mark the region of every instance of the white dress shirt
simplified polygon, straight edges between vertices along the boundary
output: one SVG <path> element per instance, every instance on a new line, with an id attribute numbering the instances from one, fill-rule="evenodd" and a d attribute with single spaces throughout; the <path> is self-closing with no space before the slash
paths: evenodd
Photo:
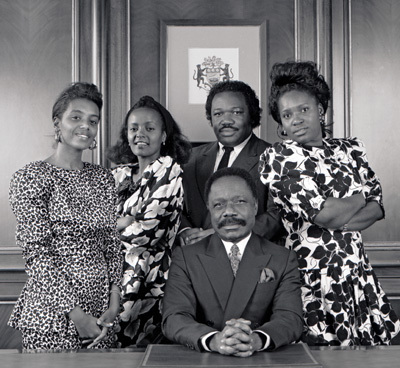
<path id="1" fill-rule="evenodd" d="M 247 138 L 241 143 L 233 148 L 233 150 L 230 154 L 228 164 L 227 168 L 228 167 L 230 167 L 243 149 L 252 136 L 252 134 L 250 134 L 248 138 Z M 223 150 L 224 145 L 219 142 L 218 141 L 219 149 L 216 158 L 216 159 L 214 167 L 214 172 L 216 171 L 218 167 L 224 153 L 224 148 Z"/>

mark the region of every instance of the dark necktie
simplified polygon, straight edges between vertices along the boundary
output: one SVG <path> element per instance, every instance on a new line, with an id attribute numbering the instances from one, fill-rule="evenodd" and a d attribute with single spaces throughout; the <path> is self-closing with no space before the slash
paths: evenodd
<path id="1" fill-rule="evenodd" d="M 224 168 L 228 166 L 230 154 L 233 150 L 233 147 L 229 147 L 225 146 L 222 148 L 224 149 L 224 153 L 220 162 L 218 166 L 217 170 Z"/>
<path id="2" fill-rule="evenodd" d="M 240 253 L 239 248 L 236 244 L 233 244 L 231 247 L 229 255 L 229 257 L 232 269 L 234 275 L 235 277 L 240 263 L 239 256 Z"/>

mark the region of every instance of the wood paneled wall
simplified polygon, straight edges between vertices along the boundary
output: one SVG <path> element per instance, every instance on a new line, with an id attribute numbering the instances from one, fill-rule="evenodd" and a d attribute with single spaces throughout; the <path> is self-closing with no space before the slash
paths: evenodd
<path id="1" fill-rule="evenodd" d="M 400 128 L 396 118 L 399 107 L 397 100 L 398 61 L 400 54 L 399 34 L 400 4 L 397 0 L 221 0 L 151 0 L 88 1 L 76 0 L 2 0 L 0 4 L 0 83 L 2 120 L 5 136 L 0 157 L 2 170 L 0 181 L 0 246 L 13 246 L 15 221 L 8 204 L 8 185 L 12 173 L 28 162 L 48 156 L 52 151 L 53 128 L 50 117 L 51 107 L 56 96 L 67 83 L 74 79 L 88 80 L 99 84 L 105 96 L 105 109 L 103 118 L 102 149 L 98 151 L 97 158 L 87 158 L 106 164 L 104 149 L 116 141 L 123 118 L 130 105 L 142 95 L 149 94 L 160 99 L 160 22 L 173 19 L 222 20 L 245 20 L 262 19 L 267 21 L 267 55 L 264 66 L 268 71 L 273 63 L 297 57 L 313 59 L 321 64 L 322 71 L 331 82 L 333 97 L 331 112 L 335 137 L 355 135 L 365 141 L 370 162 L 382 181 L 387 218 L 364 232 L 366 241 L 400 241 L 399 215 L 400 211 L 400 196 L 397 190 L 397 179 L 400 168 L 397 139 Z M 267 124 L 261 136 L 272 142 L 276 141 L 276 123 L 268 115 Z M 204 120 L 205 128 L 210 129 Z"/>
<path id="2" fill-rule="evenodd" d="M 384 204 L 386 212 L 386 219 L 379 222 L 364 232 L 364 238 L 368 240 L 377 240 L 396 241 L 400 240 L 400 194 L 399 189 L 400 167 L 400 146 L 399 142 L 400 132 L 399 115 L 400 117 L 399 91 L 400 71 L 399 67 L 400 53 L 400 2 L 396 0 L 372 0 L 356 1 L 352 0 L 351 5 L 351 31 L 350 35 L 351 45 L 351 107 L 351 135 L 359 137 L 365 142 L 370 164 L 380 178 L 384 193 Z"/>
<path id="3" fill-rule="evenodd" d="M 253 20 L 267 21 L 267 56 L 263 66 L 267 75 L 273 63 L 280 61 L 294 58 L 294 0 L 221 0 L 217 1 L 209 0 L 202 1 L 194 0 L 170 0 L 166 1 L 158 0 L 151 1 L 141 0 L 130 1 L 131 27 L 131 86 L 132 102 L 136 101 L 143 95 L 148 94 L 159 100 L 161 96 L 160 91 L 162 87 L 161 81 L 160 64 L 165 61 L 160 59 L 160 21 L 174 20 L 219 21 L 224 24 L 229 24 L 230 20 L 255 21 Z M 262 128 L 262 137 L 272 142 L 277 140 L 276 129 L 276 123 L 268 116 L 267 121 L 267 126 Z M 202 121 L 184 122 L 194 124 L 204 124 L 204 129 L 211 129 L 205 117 Z M 117 133 L 112 126 L 111 141 L 116 140 Z M 263 105 L 265 117 L 268 115 L 266 107 Z M 268 85 L 263 87 L 268 90 Z"/>
<path id="4" fill-rule="evenodd" d="M 71 47 L 72 43 L 71 22 L 71 1 L 57 0 L 1 0 L 0 8 L 0 101 L 2 140 L 0 147 L 0 165 L 1 169 L 0 184 L 0 246 L 14 246 L 15 220 L 8 203 L 8 187 L 12 173 L 29 162 L 47 157 L 51 154 L 54 134 L 51 116 L 51 109 L 57 95 L 71 80 Z"/>

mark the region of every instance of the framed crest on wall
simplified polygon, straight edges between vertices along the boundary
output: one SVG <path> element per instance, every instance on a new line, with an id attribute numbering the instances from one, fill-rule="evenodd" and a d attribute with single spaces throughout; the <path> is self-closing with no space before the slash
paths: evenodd
<path id="1" fill-rule="evenodd" d="M 240 80 L 246 82 L 256 91 L 262 106 L 266 106 L 267 60 L 266 54 L 267 46 L 267 20 L 255 21 L 230 20 L 222 21 L 182 20 L 167 20 L 161 22 L 161 59 L 160 63 L 161 69 L 161 101 L 169 110 L 182 128 L 183 132 L 192 142 L 205 142 L 214 140 L 215 136 L 205 116 L 205 104 L 208 93 L 212 86 L 220 81 L 233 80 Z M 261 125 L 265 127 L 266 122 L 262 121 Z M 259 135 L 260 131 L 254 132 Z"/>

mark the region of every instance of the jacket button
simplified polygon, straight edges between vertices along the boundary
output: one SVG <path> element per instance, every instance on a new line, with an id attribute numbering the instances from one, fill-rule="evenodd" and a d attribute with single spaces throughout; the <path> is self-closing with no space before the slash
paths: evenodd
<path id="1" fill-rule="evenodd" d="M 210 326 L 210 327 L 214 326 L 214 321 L 210 320 L 207 320 L 206 323 L 206 325 Z"/>
<path id="2" fill-rule="evenodd" d="M 257 323 L 254 323 L 253 328 L 255 329 L 259 327 L 260 326 L 259 323 L 255 322 Z"/>

